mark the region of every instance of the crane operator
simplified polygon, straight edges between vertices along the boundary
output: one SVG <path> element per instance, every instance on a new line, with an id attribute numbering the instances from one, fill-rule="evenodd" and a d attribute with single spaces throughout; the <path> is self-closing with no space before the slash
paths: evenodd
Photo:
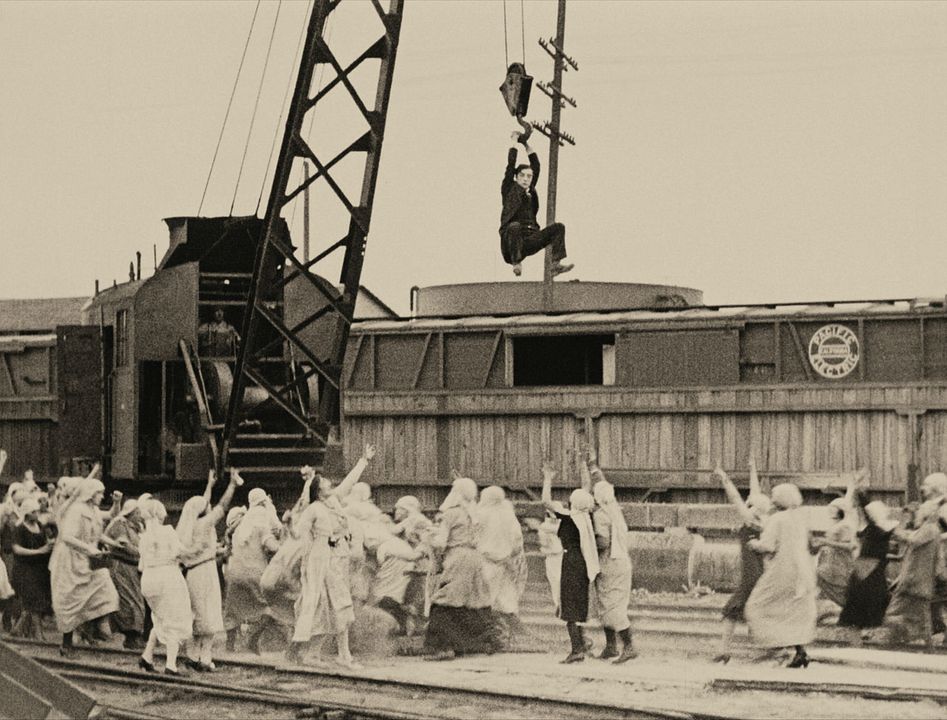
<path id="1" fill-rule="evenodd" d="M 552 275 L 557 275 L 573 270 L 574 264 L 562 262 L 566 259 L 565 236 L 565 225 L 555 222 L 541 229 L 536 218 L 539 208 L 538 196 L 535 189 L 540 171 L 540 164 L 536 153 L 530 146 L 524 135 L 518 132 L 512 132 L 513 145 L 509 149 L 507 163 L 501 186 L 502 204 L 501 221 L 499 231 L 501 242 L 501 251 L 504 261 L 513 266 L 515 276 L 521 276 L 523 259 L 537 253 L 547 247 L 552 248 Z M 517 143 L 523 143 L 530 164 L 517 165 Z"/>

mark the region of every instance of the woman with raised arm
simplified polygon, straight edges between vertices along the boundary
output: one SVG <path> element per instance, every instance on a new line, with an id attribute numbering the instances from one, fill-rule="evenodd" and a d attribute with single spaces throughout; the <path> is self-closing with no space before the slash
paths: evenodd
<path id="1" fill-rule="evenodd" d="M 435 552 L 441 553 L 441 571 L 431 594 L 430 616 L 425 636 L 424 647 L 432 660 L 448 660 L 459 654 L 480 653 L 492 653 L 501 650 L 501 639 L 491 611 L 491 589 L 486 577 L 483 555 L 476 549 L 478 529 L 477 497 L 479 492 L 473 479 L 456 476 L 452 484 L 451 490 L 439 509 L 440 515 L 428 538 L 429 544 Z"/>
<path id="2" fill-rule="evenodd" d="M 212 671 L 216 669 L 213 660 L 213 645 L 215 634 L 223 632 L 222 597 L 216 563 L 217 543 L 216 525 L 224 519 L 236 489 L 244 483 L 236 469 L 231 469 L 229 483 L 218 503 L 211 507 L 211 494 L 216 481 L 216 473 L 211 469 L 204 495 L 190 498 L 184 504 L 176 529 L 183 551 L 181 559 L 188 588 L 193 616 L 193 639 L 188 645 L 188 655 L 184 662 L 191 668 L 200 671 Z"/>
<path id="3" fill-rule="evenodd" d="M 614 486 L 608 482 L 595 461 L 595 457 L 590 453 L 587 462 L 580 462 L 580 471 L 594 481 L 593 496 L 597 506 L 592 515 L 601 571 L 594 581 L 599 613 L 606 637 L 606 644 L 599 658 L 604 659 L 614 658 L 613 664 L 621 664 L 638 656 L 633 646 L 628 613 L 631 593 L 632 569 L 629 551 L 628 528 L 621 508 L 616 500 Z M 622 641 L 622 650 L 618 650 L 618 639 Z"/>
<path id="4" fill-rule="evenodd" d="M 747 541 L 750 548 L 766 556 L 763 572 L 746 602 L 745 613 L 751 636 L 756 644 L 772 650 L 795 647 L 795 654 L 788 664 L 790 668 L 806 667 L 810 661 L 804 647 L 814 640 L 817 616 L 815 569 L 810 552 L 810 534 L 806 516 L 801 509 L 802 495 L 795 485 L 784 483 L 773 488 L 772 501 L 777 511 L 766 521 L 759 539 Z"/>
<path id="5" fill-rule="evenodd" d="M 760 537 L 765 521 L 771 511 L 771 503 L 768 497 L 761 492 L 756 469 L 755 460 L 751 457 L 749 461 L 750 477 L 750 493 L 745 501 L 729 477 L 718 465 L 714 471 L 714 475 L 721 483 L 729 502 L 736 510 L 741 522 L 738 534 L 740 542 L 741 564 L 741 573 L 737 589 L 729 598 L 723 609 L 723 627 L 719 654 L 715 656 L 714 661 L 726 664 L 731 658 L 732 637 L 737 623 L 745 622 L 744 613 L 746 602 L 763 572 L 763 557 L 751 548 L 749 543 Z"/>
<path id="6" fill-rule="evenodd" d="M 68 655 L 73 653 L 73 632 L 85 623 L 95 623 L 94 638 L 106 640 L 110 638 L 108 615 L 120 609 L 118 595 L 106 566 L 105 553 L 98 547 L 103 531 L 102 515 L 98 507 L 104 496 L 104 485 L 97 479 L 88 476 L 80 482 L 76 491 L 60 508 L 59 533 L 49 561 L 53 609 L 59 631 L 62 635 L 61 654 Z"/>
<path id="7" fill-rule="evenodd" d="M 881 626 L 890 600 L 887 579 L 887 561 L 892 533 L 898 522 L 889 517 L 889 510 L 885 503 L 878 501 L 869 502 L 869 498 L 865 490 L 855 490 L 855 506 L 861 509 L 865 518 L 864 526 L 857 532 L 859 548 L 847 589 L 845 603 L 838 621 L 839 626 L 854 628 L 862 631 Z"/>
<path id="8" fill-rule="evenodd" d="M 139 668 L 155 673 L 154 652 L 159 642 L 166 646 L 165 674 L 178 675 L 177 658 L 181 643 L 191 637 L 193 621 L 189 590 L 180 568 L 179 560 L 184 550 L 178 535 L 171 526 L 165 524 L 167 510 L 161 502 L 150 498 L 140 502 L 140 513 L 145 527 L 139 539 L 139 567 L 142 573 L 141 580 L 142 593 L 150 609 L 153 624 L 142 655 L 139 659 Z"/>
<path id="9" fill-rule="evenodd" d="M 296 532 L 307 541 L 308 547 L 302 560 L 301 577 L 301 591 L 295 606 L 295 627 L 287 658 L 291 663 L 302 664 L 304 651 L 313 637 L 335 634 L 337 643 L 339 664 L 350 669 L 361 667 L 353 660 L 349 646 L 349 629 L 355 617 L 348 576 L 349 561 L 346 520 L 340 501 L 358 481 L 376 452 L 374 446 L 369 444 L 354 467 L 338 486 L 334 486 L 327 478 L 316 475 L 315 470 L 308 465 L 300 470 L 307 482 L 317 480 L 317 499 L 303 511 L 296 524 Z"/>
<path id="10" fill-rule="evenodd" d="M 840 608 L 845 605 L 847 588 L 854 567 L 854 555 L 857 545 L 855 540 L 856 526 L 856 514 L 853 504 L 856 486 L 864 472 L 860 472 L 849 477 L 845 496 L 832 500 L 829 504 L 829 510 L 833 524 L 822 538 L 815 541 L 814 545 L 819 548 L 817 564 L 817 575 L 820 597 L 825 608 L 820 614 L 819 620 L 834 614 L 833 605 Z"/>
<path id="11" fill-rule="evenodd" d="M 594 507 L 594 500 L 591 494 L 588 479 L 582 478 L 583 487 L 572 491 L 568 509 L 561 503 L 552 499 L 552 482 L 557 473 L 551 462 L 547 460 L 542 466 L 543 482 L 541 499 L 545 508 L 555 514 L 560 521 L 558 533 L 563 549 L 559 596 L 560 600 L 559 617 L 566 622 L 571 645 L 570 653 L 562 662 L 567 664 L 584 661 L 587 648 L 581 624 L 588 621 L 589 587 L 600 572 L 599 560 L 591 514 Z"/>

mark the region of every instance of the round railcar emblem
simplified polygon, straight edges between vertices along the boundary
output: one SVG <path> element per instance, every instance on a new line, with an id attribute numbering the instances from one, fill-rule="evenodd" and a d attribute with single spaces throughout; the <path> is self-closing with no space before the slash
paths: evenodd
<path id="1" fill-rule="evenodd" d="M 818 329 L 811 339 L 808 346 L 809 359 L 812 366 L 821 376 L 832 379 L 838 379 L 846 376 L 858 365 L 860 353 L 859 341 L 854 332 L 844 325 L 836 324 L 829 324 Z"/>

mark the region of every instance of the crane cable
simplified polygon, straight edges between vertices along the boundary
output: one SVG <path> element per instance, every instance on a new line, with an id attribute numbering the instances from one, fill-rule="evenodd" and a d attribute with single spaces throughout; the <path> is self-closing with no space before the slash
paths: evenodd
<path id="1" fill-rule="evenodd" d="M 282 0 L 279 0 L 275 17 L 268 45 L 263 68 L 248 132 L 235 187 L 229 214 L 233 217 L 233 212 L 245 163 L 258 109 L 271 52 L 282 4 Z"/>
<path id="2" fill-rule="evenodd" d="M 262 182 L 255 212 L 258 216 L 269 173 L 280 135 L 280 128 L 287 109 L 287 101 L 294 79 L 297 74 L 296 62 L 291 69 L 281 106 L 281 111 L 277 121 L 275 132 Z M 308 19 L 313 0 L 310 0 L 298 38 L 295 55 L 297 62 L 302 62 L 300 53 L 307 25 L 306 19 Z"/>
<path id="3" fill-rule="evenodd" d="M 507 17 L 507 9 L 506 0 L 503 0 L 503 13 L 504 35 L 505 69 L 509 68 L 509 47 Z M 522 63 L 525 69 L 525 13 L 524 0 L 520 0 L 521 16 L 521 35 Z"/>
<path id="4" fill-rule="evenodd" d="M 205 183 L 197 215 L 200 216 L 207 193 L 212 175 L 234 99 L 252 35 L 261 2 L 261 0 L 257 0 L 253 16 L 233 86 L 213 156 L 211 164 Z"/>

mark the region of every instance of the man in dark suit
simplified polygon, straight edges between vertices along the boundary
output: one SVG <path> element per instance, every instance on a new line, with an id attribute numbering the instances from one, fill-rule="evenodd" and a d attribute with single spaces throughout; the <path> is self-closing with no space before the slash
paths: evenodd
<path id="1" fill-rule="evenodd" d="M 539 208 L 539 202 L 535 188 L 540 172 L 540 165 L 537 155 L 520 133 L 513 132 L 514 145 L 509 149 L 507 165 L 501 186 L 501 193 L 503 202 L 499 232 L 501 240 L 501 252 L 505 261 L 513 266 L 514 275 L 520 276 L 522 272 L 522 260 L 546 248 L 551 247 L 553 264 L 552 271 L 554 276 L 573 269 L 573 264 L 562 262 L 566 259 L 565 236 L 565 226 L 557 222 L 541 229 L 536 218 Z M 516 142 L 521 142 L 527 152 L 529 164 L 516 165 L 517 151 Z"/>

